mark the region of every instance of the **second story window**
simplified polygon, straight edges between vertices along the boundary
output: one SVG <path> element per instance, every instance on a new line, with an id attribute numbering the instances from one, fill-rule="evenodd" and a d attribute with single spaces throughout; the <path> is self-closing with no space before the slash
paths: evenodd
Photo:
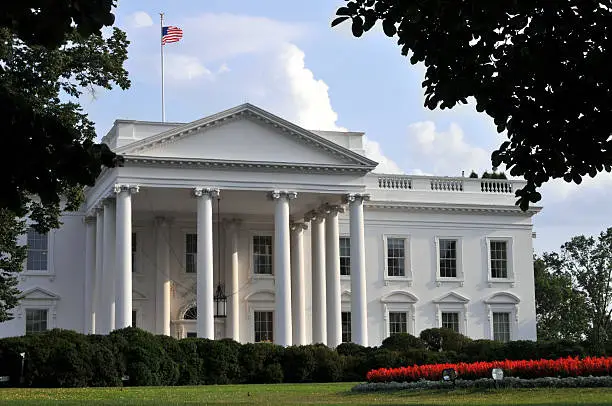
<path id="1" fill-rule="evenodd" d="M 388 276 L 393 277 L 402 277 L 406 276 L 405 264 L 406 262 L 405 239 L 401 238 L 387 238 L 387 268 Z"/>
<path id="2" fill-rule="evenodd" d="M 27 232 L 27 271 L 40 272 L 46 272 L 48 269 L 48 235 L 45 233 L 39 233 L 33 228 L 29 228 Z"/>
<path id="3" fill-rule="evenodd" d="M 445 278 L 457 278 L 457 240 L 451 239 L 439 239 L 439 265 L 440 277 Z"/>
<path id="4" fill-rule="evenodd" d="M 340 275 L 346 276 L 350 275 L 350 237 L 340 237 L 339 243 L 340 249 Z"/>
<path id="5" fill-rule="evenodd" d="M 185 273 L 196 273 L 197 269 L 197 234 L 190 233 L 185 235 Z"/>
<path id="6" fill-rule="evenodd" d="M 253 237 L 253 273 L 263 275 L 273 275 L 272 264 L 273 259 L 272 254 L 272 236 L 257 235 Z"/>
<path id="7" fill-rule="evenodd" d="M 508 278 L 508 247 L 506 241 L 494 241 L 490 241 L 490 256 L 491 278 Z"/>

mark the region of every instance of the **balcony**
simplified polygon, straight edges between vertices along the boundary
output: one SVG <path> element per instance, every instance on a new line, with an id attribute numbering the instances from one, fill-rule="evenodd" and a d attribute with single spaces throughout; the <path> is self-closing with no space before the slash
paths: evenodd
<path id="1" fill-rule="evenodd" d="M 527 182 L 520 180 L 484 179 L 461 177 L 448 177 L 381 174 L 371 174 L 366 177 L 366 187 L 373 201 L 415 202 L 449 204 L 472 204 L 492 206 L 514 206 L 516 201 L 515 191 L 523 187 Z"/>

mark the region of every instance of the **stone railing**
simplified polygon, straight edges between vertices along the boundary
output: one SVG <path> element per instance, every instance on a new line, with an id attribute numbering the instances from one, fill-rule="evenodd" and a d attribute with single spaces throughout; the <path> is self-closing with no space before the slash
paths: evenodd
<path id="1" fill-rule="evenodd" d="M 501 194 L 514 194 L 518 184 L 525 183 L 521 181 L 498 179 L 485 179 L 458 177 L 439 177 L 408 175 L 376 175 L 377 179 L 377 188 L 385 190 L 417 190 L 426 191 L 482 193 Z"/>

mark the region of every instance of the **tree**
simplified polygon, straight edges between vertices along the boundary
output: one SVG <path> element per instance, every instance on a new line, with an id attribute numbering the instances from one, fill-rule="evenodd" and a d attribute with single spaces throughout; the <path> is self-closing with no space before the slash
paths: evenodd
<path id="1" fill-rule="evenodd" d="M 0 209 L 0 309 L 0 322 L 11 319 L 10 310 L 18 304 L 18 297 L 19 291 L 17 288 L 18 281 L 16 276 L 21 269 L 22 265 L 26 258 L 26 247 L 18 245 L 18 239 L 25 231 L 25 221 L 21 219 L 16 218 L 14 214 L 8 210 L 4 209 Z"/>
<path id="2" fill-rule="evenodd" d="M 537 257 L 534 260 L 534 272 L 537 330 L 538 339 L 545 340 L 565 339 L 576 341 L 584 339 L 589 329 L 590 315 L 585 295 L 573 287 L 571 276 L 564 272 L 551 272 L 545 260 Z"/>
<path id="3" fill-rule="evenodd" d="M 588 339 L 595 349 L 602 350 L 606 341 L 612 337 L 608 337 L 608 333 L 611 329 L 612 301 L 612 228 L 608 228 L 596 238 L 592 237 L 578 236 L 574 237 L 568 242 L 562 245 L 560 254 L 545 254 L 545 260 L 556 273 L 564 273 L 572 278 L 572 283 L 585 297 L 590 317 L 590 330 L 587 335 Z"/>
<path id="4" fill-rule="evenodd" d="M 109 89 L 116 85 L 123 89 L 129 88 L 130 83 L 123 65 L 127 57 L 127 39 L 125 33 L 115 27 L 109 36 L 102 36 L 101 29 L 114 23 L 113 8 L 117 5 L 115 0 L 42 0 L 35 2 L 4 2 L 0 7 L 0 131 L 3 135 L 0 144 L 7 157 L 0 162 L 0 228 L 5 233 L 0 244 L 0 322 L 7 318 L 7 311 L 14 306 L 16 292 L 13 277 L 18 268 L 15 264 L 21 253 L 14 235 L 24 229 L 19 219 L 27 216 L 33 220 L 35 228 L 41 232 L 60 226 L 59 218 L 62 210 L 75 210 L 81 205 L 83 198 L 82 187 L 93 184 L 104 166 L 113 166 L 122 163 L 107 146 L 95 143 L 95 128 L 77 101 L 85 91 L 93 91 L 97 88 Z"/>
<path id="5" fill-rule="evenodd" d="M 608 27 L 612 21 L 612 5 L 610 1 L 582 0 L 549 1 L 545 0 L 461 0 L 451 1 L 429 0 L 346 0 L 346 5 L 338 9 L 332 26 L 351 19 L 353 36 L 359 37 L 374 27 L 377 21 L 382 21 L 382 29 L 387 36 L 395 37 L 403 55 L 409 56 L 412 64 L 423 62 L 426 68 L 425 80 L 422 84 L 425 90 L 425 106 L 429 108 L 450 108 L 474 98 L 477 110 L 493 118 L 499 132 L 507 131 L 508 139 L 492 155 L 492 166 L 506 165 L 512 176 L 523 176 L 527 182 L 526 186 L 516 191 L 517 203 L 524 210 L 542 198 L 537 188 L 551 179 L 559 178 L 580 184 L 585 175 L 593 177 L 603 170 L 612 171 L 612 122 L 608 119 L 612 96 L 609 70 L 612 60 Z"/>

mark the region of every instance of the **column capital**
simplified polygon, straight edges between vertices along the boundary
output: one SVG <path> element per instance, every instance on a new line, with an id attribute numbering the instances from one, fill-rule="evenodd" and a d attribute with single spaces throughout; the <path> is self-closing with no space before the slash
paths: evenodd
<path id="1" fill-rule="evenodd" d="M 343 198 L 344 203 L 348 203 L 348 204 L 356 202 L 361 203 L 365 202 L 370 200 L 370 195 L 365 193 L 351 193 L 344 195 Z"/>
<path id="2" fill-rule="evenodd" d="M 208 197 L 213 198 L 219 197 L 220 193 L 219 189 L 217 188 L 216 188 L 195 187 L 193 191 L 193 195 L 198 198 L 204 197 Z"/>
<path id="3" fill-rule="evenodd" d="M 344 213 L 344 209 L 345 208 L 340 205 L 331 205 L 327 203 L 322 206 L 320 210 L 327 215 L 335 215 L 340 213 Z"/>
<path id="4" fill-rule="evenodd" d="M 127 192 L 131 194 L 134 194 L 139 192 L 139 185 L 119 184 L 115 184 L 113 188 L 113 193 L 118 194 L 122 192 Z"/>
<path id="5" fill-rule="evenodd" d="M 324 220 L 325 218 L 325 214 L 318 210 L 311 210 L 305 214 L 304 219 L 305 222 L 320 222 Z"/>
<path id="6" fill-rule="evenodd" d="M 271 200 L 277 200 L 283 198 L 283 199 L 292 200 L 297 198 L 297 193 L 295 192 L 287 191 L 273 190 L 275 191 L 271 191 L 268 195 L 268 199 Z"/>
<path id="7" fill-rule="evenodd" d="M 240 227 L 242 223 L 242 219 L 237 218 L 233 218 L 229 219 L 230 218 L 225 218 L 221 221 L 225 229 L 229 231 L 235 231 Z"/>
<path id="8" fill-rule="evenodd" d="M 308 225 L 306 223 L 300 222 L 293 222 L 295 223 L 291 223 L 290 226 L 291 231 L 299 232 L 304 231 L 308 229 Z"/>

